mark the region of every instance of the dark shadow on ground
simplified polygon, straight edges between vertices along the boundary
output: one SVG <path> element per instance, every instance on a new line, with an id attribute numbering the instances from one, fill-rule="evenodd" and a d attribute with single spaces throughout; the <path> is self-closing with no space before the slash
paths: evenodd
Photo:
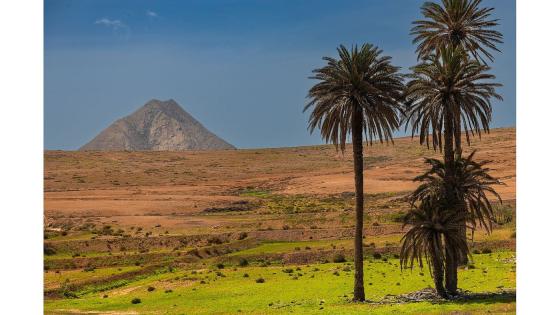
<path id="1" fill-rule="evenodd" d="M 390 304 L 405 303 L 428 302 L 435 304 L 486 304 L 486 305 L 498 303 L 510 303 L 516 301 L 516 290 L 503 290 L 495 292 L 487 292 L 475 293 L 468 291 L 460 291 L 458 295 L 449 297 L 449 299 L 444 299 L 438 296 L 433 288 L 427 288 L 421 290 L 396 296 L 394 295 L 389 295 L 377 302 L 373 302 L 373 304 Z"/>

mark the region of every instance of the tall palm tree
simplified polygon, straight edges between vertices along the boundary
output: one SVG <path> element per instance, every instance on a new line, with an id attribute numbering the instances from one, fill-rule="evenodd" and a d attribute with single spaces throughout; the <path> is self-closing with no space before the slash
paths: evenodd
<path id="1" fill-rule="evenodd" d="M 460 47 L 442 47 L 437 54 L 432 54 L 412 69 L 411 79 L 407 84 L 408 105 L 405 128 L 411 127 L 413 137 L 417 132 L 420 137 L 420 142 L 430 145 L 429 134 L 431 133 L 431 143 L 434 148 L 444 149 L 444 160 L 447 167 L 447 192 L 448 198 L 453 198 L 452 192 L 453 180 L 453 163 L 454 155 L 460 156 L 461 152 L 460 143 L 460 124 L 464 126 L 467 141 L 470 145 L 470 136 L 476 135 L 480 136 L 482 131 L 489 132 L 489 124 L 491 120 L 492 111 L 491 98 L 502 99 L 500 95 L 496 93 L 495 88 L 502 85 L 491 82 L 495 77 L 488 73 L 489 67 L 469 58 L 464 50 Z M 458 200 L 457 208 L 462 208 L 462 201 Z"/>
<path id="2" fill-rule="evenodd" d="M 443 6 L 433 2 L 425 2 L 421 9 L 422 13 L 426 19 L 414 21 L 411 35 L 415 36 L 413 43 L 418 43 L 417 52 L 419 58 L 424 58 L 444 47 L 448 46 L 461 47 L 472 55 L 476 60 L 484 62 L 483 56 L 492 61 L 494 60 L 491 51 L 501 51 L 497 48 L 496 44 L 502 43 L 502 34 L 498 31 L 491 29 L 498 25 L 498 19 L 490 19 L 490 15 L 495 8 L 479 7 L 481 0 L 442 0 Z"/>
<path id="3" fill-rule="evenodd" d="M 501 203 L 501 198 L 493 187 L 501 182 L 489 174 L 490 169 L 486 166 L 490 161 L 475 162 L 474 158 L 475 150 L 466 157 L 455 156 L 454 165 L 454 175 L 453 200 L 461 200 L 464 204 L 464 212 L 451 211 L 457 214 L 456 218 L 463 220 L 462 226 L 467 222 L 473 230 L 478 224 L 490 233 L 495 218 L 491 202 L 487 195 L 494 195 Z M 435 200 L 439 200 L 438 206 L 453 210 L 449 200 L 445 200 L 446 192 L 446 181 L 448 169 L 442 161 L 435 159 L 426 159 L 426 163 L 431 167 L 424 173 L 413 180 L 422 182 L 410 196 L 411 203 L 415 203 Z M 446 247 L 445 258 L 445 281 L 447 291 L 451 294 L 455 294 L 457 289 L 457 262 L 467 257 L 468 251 L 463 245 L 452 241 L 453 244 L 459 244 L 462 251 L 458 251 L 454 248 Z M 461 227 L 457 236 L 463 238 L 466 247 L 466 237 Z"/>
<path id="4" fill-rule="evenodd" d="M 464 213 L 460 212 L 451 211 L 441 203 L 446 200 L 440 198 L 440 195 L 423 195 L 420 200 L 414 200 L 412 204 L 412 208 L 405 217 L 404 222 L 404 226 L 412 226 L 401 239 L 402 245 L 400 255 L 401 268 L 406 267 L 413 268 L 415 261 L 422 269 L 424 260 L 426 261 L 433 279 L 438 295 L 444 298 L 449 297 L 443 284 L 444 276 L 444 270 L 446 270 L 447 256 L 455 257 L 468 250 L 467 242 L 460 235 L 460 229 L 464 219 Z"/>
<path id="5" fill-rule="evenodd" d="M 356 222 L 354 252 L 355 275 L 354 288 L 354 301 L 365 301 L 365 295 L 363 281 L 363 202 L 363 135 L 366 141 L 371 144 L 376 137 L 381 141 L 392 141 L 392 132 L 398 128 L 400 107 L 404 87 L 402 75 L 398 73 L 399 68 L 391 65 L 389 56 L 381 56 L 382 51 L 370 44 L 365 44 L 360 47 L 353 46 L 350 51 L 342 45 L 337 48 L 339 59 L 324 57 L 327 65 L 313 71 L 314 75 L 311 79 L 320 80 L 309 91 L 310 101 L 303 110 L 312 109 L 309 119 L 309 129 L 312 133 L 315 128 L 319 128 L 322 136 L 327 142 L 331 142 L 344 153 L 348 134 L 352 135 L 353 156 L 354 162 Z"/>

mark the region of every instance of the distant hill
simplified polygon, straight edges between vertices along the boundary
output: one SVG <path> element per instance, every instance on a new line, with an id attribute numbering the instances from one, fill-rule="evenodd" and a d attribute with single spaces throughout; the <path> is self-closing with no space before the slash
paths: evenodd
<path id="1" fill-rule="evenodd" d="M 159 151 L 214 150 L 235 149 L 235 147 L 214 134 L 207 129 L 173 100 L 162 101 L 153 99 L 130 115 L 117 120 L 78 150 L 119 151 L 125 150 L 134 151 Z"/>

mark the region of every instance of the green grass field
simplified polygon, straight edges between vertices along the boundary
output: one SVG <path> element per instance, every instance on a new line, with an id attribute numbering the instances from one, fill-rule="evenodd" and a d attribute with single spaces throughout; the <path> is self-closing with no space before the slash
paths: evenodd
<path id="1" fill-rule="evenodd" d="M 394 314 L 440 313 L 445 311 L 490 312 L 515 313 L 515 300 L 478 300 L 466 302 L 447 302 L 435 304 L 425 302 L 394 305 L 378 305 L 374 303 L 355 304 L 351 302 L 353 279 L 352 263 L 327 263 L 298 266 L 283 266 L 275 265 L 264 267 L 253 266 L 218 269 L 214 267 L 193 271 L 178 268 L 172 271 L 162 270 L 154 274 L 137 278 L 113 289 L 101 291 L 107 284 L 78 293 L 78 298 L 45 300 L 45 312 L 51 314 L 120 312 L 131 311 L 141 314 L 229 314 L 233 313 L 252 314 L 286 313 L 333 314 L 365 314 L 369 313 Z M 365 262 L 365 282 L 367 299 L 375 302 L 387 295 L 396 295 L 423 289 L 432 285 L 429 271 L 416 268 L 401 271 L 398 260 L 394 258 L 386 260 L 367 258 Z M 489 254 L 473 255 L 473 267 L 459 272 L 460 288 L 474 292 L 495 292 L 505 289 L 515 289 L 515 252 L 496 252 Z M 133 298 L 139 298 L 141 303 L 131 304 Z M 256 283 L 257 278 L 263 278 L 265 283 Z M 156 289 L 148 292 L 149 285 Z"/>

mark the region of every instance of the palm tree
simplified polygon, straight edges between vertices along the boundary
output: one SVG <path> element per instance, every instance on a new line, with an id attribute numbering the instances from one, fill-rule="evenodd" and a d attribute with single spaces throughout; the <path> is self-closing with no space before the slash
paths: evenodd
<path id="1" fill-rule="evenodd" d="M 436 290 L 439 296 L 445 298 L 449 297 L 443 284 L 444 276 L 444 270 L 446 270 L 447 256 L 455 257 L 462 254 L 469 249 L 466 242 L 460 235 L 460 229 L 464 219 L 464 213 L 460 212 L 450 211 L 443 203 L 444 199 L 439 198 L 440 195 L 423 195 L 424 199 L 418 200 L 412 201 L 412 208 L 405 217 L 404 222 L 404 226 L 412 226 L 401 239 L 402 245 L 400 255 L 400 260 L 401 268 L 406 267 L 413 268 L 415 261 L 423 269 L 424 259 L 427 263 L 435 285 Z M 420 203 L 415 205 L 417 201 Z"/>
<path id="2" fill-rule="evenodd" d="M 309 119 L 309 129 L 312 133 L 315 128 L 319 128 L 322 136 L 327 142 L 331 142 L 344 153 L 348 135 L 352 134 L 353 157 L 354 161 L 356 222 L 354 252 L 355 275 L 354 290 L 354 301 L 365 301 L 363 281 L 363 191 L 363 134 L 367 143 L 371 144 L 376 137 L 381 141 L 392 141 L 392 133 L 399 125 L 400 104 L 404 87 L 402 75 L 398 73 L 399 68 L 391 65 L 389 56 L 381 56 L 382 51 L 370 44 L 365 44 L 360 47 L 353 46 L 350 51 L 342 45 L 337 48 L 339 59 L 324 57 L 327 65 L 313 71 L 314 75 L 310 78 L 321 81 L 309 90 L 308 96 L 311 100 L 303 110 L 312 109 Z"/>
<path id="3" fill-rule="evenodd" d="M 453 210 L 451 203 L 460 199 L 464 205 L 465 211 L 453 211 L 463 222 L 458 237 L 463 238 L 466 247 L 466 238 L 463 231 L 466 221 L 473 229 L 478 225 L 488 232 L 492 231 L 492 225 L 495 220 L 493 209 L 488 195 L 494 195 L 501 203 L 501 198 L 492 186 L 500 184 L 500 181 L 489 174 L 490 169 L 486 166 L 490 161 L 475 162 L 474 158 L 475 150 L 465 158 L 457 156 L 454 161 L 454 178 L 453 197 L 452 201 L 445 200 L 446 192 L 446 181 L 448 169 L 442 161 L 435 159 L 426 159 L 425 162 L 431 167 L 424 173 L 413 180 L 422 182 L 410 196 L 411 203 L 439 200 L 438 205 Z M 446 247 L 445 281 L 447 291 L 451 294 L 455 294 L 457 289 L 457 262 L 467 258 L 468 250 L 460 244 L 453 240 L 453 244 L 459 244 L 462 252 L 454 248 Z"/>
<path id="4" fill-rule="evenodd" d="M 496 45 L 502 42 L 503 35 L 498 31 L 491 29 L 498 25 L 498 19 L 489 19 L 494 8 L 480 8 L 481 0 L 443 0 L 443 6 L 433 2 L 426 2 L 421 9 L 422 13 L 426 19 L 414 21 L 410 34 L 414 36 L 413 43 L 419 43 L 416 50 L 419 59 L 426 59 L 432 54 L 439 55 L 443 48 L 460 48 L 471 55 L 476 61 L 481 61 L 486 65 L 483 55 L 491 61 L 495 60 L 490 51 L 492 50 L 500 52 Z M 461 141 L 461 121 L 460 116 L 454 123 L 455 154 L 459 154 L 462 150 Z M 465 126 L 465 133 L 468 138 L 468 130 Z"/>
<path id="5" fill-rule="evenodd" d="M 405 128 L 411 127 L 413 137 L 417 132 L 420 137 L 420 142 L 430 146 L 429 136 L 431 132 L 431 143 L 434 148 L 444 149 L 444 160 L 447 167 L 447 199 L 452 200 L 454 155 L 461 156 L 460 139 L 460 124 L 464 126 L 467 141 L 470 145 L 470 136 L 476 135 L 480 136 L 482 131 L 489 132 L 489 125 L 492 113 L 491 98 L 503 99 L 494 89 L 502 85 L 491 82 L 495 77 L 488 73 L 489 67 L 469 58 L 461 47 L 442 47 L 437 54 L 431 54 L 421 63 L 413 68 L 407 88 L 409 106 L 407 111 Z M 461 200 L 457 200 L 456 206 L 459 210 L 464 207 Z"/>
<path id="6" fill-rule="evenodd" d="M 461 47 L 472 55 L 476 60 L 484 62 L 482 55 L 492 61 L 494 60 L 491 51 L 501 51 L 497 48 L 496 44 L 502 43 L 502 33 L 492 29 L 499 24 L 497 19 L 489 19 L 494 8 L 478 8 L 482 0 L 443 0 L 443 7 L 439 4 L 432 2 L 427 2 L 422 6 L 421 10 L 426 20 L 420 20 L 412 22 L 414 26 L 411 31 L 411 35 L 415 36 L 412 43 L 418 43 L 417 52 L 419 58 L 424 58 L 444 47 Z"/>

